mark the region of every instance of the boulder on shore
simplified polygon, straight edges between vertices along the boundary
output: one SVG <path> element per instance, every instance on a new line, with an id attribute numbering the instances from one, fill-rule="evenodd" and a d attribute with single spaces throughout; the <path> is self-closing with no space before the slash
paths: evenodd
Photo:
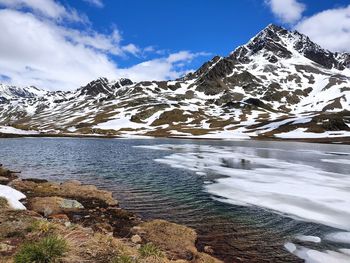
<path id="1" fill-rule="evenodd" d="M 60 214 L 69 211 L 73 211 L 77 210 L 82 209 L 84 208 L 82 204 L 75 200 L 62 198 L 60 197 L 54 196 L 52 197 L 37 197 L 33 198 L 30 200 L 28 205 L 29 209 L 44 215 L 47 216 L 55 214 Z"/>
<path id="2" fill-rule="evenodd" d="M 154 220 L 147 222 L 143 223 L 138 226 L 134 227 L 132 230 L 133 233 L 140 236 L 145 242 L 149 242 L 154 244 L 162 250 L 166 252 L 167 257 L 170 259 L 185 260 L 198 263 L 200 262 L 213 263 L 222 262 L 206 254 L 198 252 L 195 245 L 197 238 L 197 233 L 192 229 L 188 227 L 169 222 L 164 220 Z"/>
<path id="3" fill-rule="evenodd" d="M 18 176 L 13 172 L 0 166 L 0 183 L 2 184 L 6 184 L 13 180 L 18 178 Z"/>

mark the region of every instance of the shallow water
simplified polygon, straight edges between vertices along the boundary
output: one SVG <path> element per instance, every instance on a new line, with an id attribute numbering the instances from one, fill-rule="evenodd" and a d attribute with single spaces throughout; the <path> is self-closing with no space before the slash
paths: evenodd
<path id="1" fill-rule="evenodd" d="M 350 146 L 342 145 L 328 145 L 287 142 L 241 141 L 202 141 L 159 139 L 138 140 L 108 139 L 29 138 L 28 138 L 0 139 L 0 162 L 14 170 L 22 170 L 22 176 L 44 178 L 54 180 L 77 179 L 111 190 L 124 207 L 139 214 L 145 218 L 164 218 L 196 228 L 200 235 L 198 246 L 211 245 L 219 256 L 229 262 L 303 262 L 295 256 L 310 262 L 350 262 L 350 175 Z"/>

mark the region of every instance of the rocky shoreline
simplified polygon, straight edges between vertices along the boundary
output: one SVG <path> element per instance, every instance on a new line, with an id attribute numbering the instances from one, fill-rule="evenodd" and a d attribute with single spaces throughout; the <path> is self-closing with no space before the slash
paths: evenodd
<path id="1" fill-rule="evenodd" d="M 70 181 L 59 183 L 38 179 L 20 179 L 16 173 L 0 166 L 0 263 L 32 262 L 33 257 L 40 255 L 43 259 L 37 258 L 37 262 L 56 262 L 75 263 L 82 262 L 111 263 L 133 263 L 172 262 L 183 263 L 187 262 L 200 263 L 216 263 L 223 262 L 209 255 L 214 252 L 212 247 L 205 247 L 203 252 L 196 248 L 197 234 L 193 229 L 163 220 L 154 220 L 145 222 L 138 216 L 118 207 L 118 201 L 114 199 L 111 192 L 98 189 L 92 185 L 84 185 L 77 181 Z M 48 250 L 47 248 L 43 254 L 39 247 L 49 243 L 51 251 L 55 244 L 61 242 L 62 253 L 55 258 L 44 257 Z"/>

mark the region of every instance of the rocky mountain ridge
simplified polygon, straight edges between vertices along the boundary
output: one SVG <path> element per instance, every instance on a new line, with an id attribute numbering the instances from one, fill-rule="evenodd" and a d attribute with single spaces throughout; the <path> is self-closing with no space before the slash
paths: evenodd
<path id="1" fill-rule="evenodd" d="M 0 125 L 23 130 L 33 130 L 44 133 L 65 134 L 99 134 L 121 136 L 139 135 L 220 138 L 247 138 L 251 137 L 288 138 L 313 138 L 346 137 L 350 135 L 350 53 L 333 53 L 312 42 L 308 37 L 296 31 L 290 31 L 274 25 L 269 25 L 246 44 L 237 48 L 226 57 L 216 56 L 194 72 L 174 81 L 147 81 L 135 83 L 128 79 L 110 81 L 105 78 L 99 78 L 72 92 L 49 92 L 32 87 L 22 88 L 0 86 Z"/>

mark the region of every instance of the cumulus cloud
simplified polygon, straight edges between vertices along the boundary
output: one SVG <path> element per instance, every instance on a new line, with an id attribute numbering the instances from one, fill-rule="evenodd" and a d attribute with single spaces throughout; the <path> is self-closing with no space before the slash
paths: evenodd
<path id="1" fill-rule="evenodd" d="M 27 8 L 31 10 L 35 13 L 45 17 L 58 20 L 67 19 L 72 21 L 81 22 L 87 22 L 87 17 L 79 14 L 75 9 L 68 9 L 59 3 L 52 0 L 0 0 L 0 6 L 13 9 L 20 10 L 24 8 Z"/>
<path id="2" fill-rule="evenodd" d="M 292 24 L 296 22 L 301 19 L 302 15 L 306 8 L 306 6 L 298 1 L 299 0 L 265 0 L 265 2 L 270 8 L 274 15 L 278 17 L 283 23 Z"/>
<path id="3" fill-rule="evenodd" d="M 104 6 L 103 2 L 101 1 L 103 0 L 83 0 L 83 1 L 95 6 L 99 8 L 103 8 Z"/>
<path id="4" fill-rule="evenodd" d="M 160 80 L 179 77 L 186 71 L 185 66 L 196 57 L 206 54 L 202 53 L 193 53 L 186 51 L 168 55 L 163 54 L 163 57 L 149 60 L 127 68 L 119 68 L 116 62 L 118 57 L 124 59 L 130 56 L 143 57 L 144 53 L 157 53 L 156 49 L 147 47 L 143 49 L 132 43 L 125 44 L 119 31 L 115 29 L 108 34 L 102 34 L 91 29 L 91 25 L 83 26 L 81 31 L 69 26 L 61 19 L 67 19 L 71 13 L 69 9 L 52 0 L 43 0 L 43 5 L 37 4 L 40 0 L 0 0 L 0 5 L 7 7 L 0 10 L 0 30 L 1 34 L 0 43 L 0 81 L 9 84 L 23 86 L 32 85 L 53 90 L 70 90 L 75 89 L 98 77 L 106 77 L 110 79 L 115 79 L 123 77 L 128 77 L 135 81 L 144 80 Z"/>
<path id="5" fill-rule="evenodd" d="M 270 8 L 274 15 L 280 19 L 284 23 L 292 25 L 292 28 L 310 37 L 311 40 L 317 43 L 324 48 L 336 52 L 350 52 L 350 5 L 322 11 L 309 17 L 303 17 L 303 13 L 307 7 L 298 0 L 265 0 L 265 2 Z"/>
<path id="6" fill-rule="evenodd" d="M 181 51 L 179 52 L 170 54 L 166 57 L 155 59 L 148 61 L 143 62 L 127 69 L 119 69 L 117 73 L 121 76 L 124 76 L 131 79 L 135 81 L 148 80 L 155 80 L 174 79 L 178 78 L 192 70 L 186 69 L 186 66 L 194 59 L 201 56 L 209 56 L 211 53 L 201 52 L 194 53 L 187 51 Z"/>
<path id="7" fill-rule="evenodd" d="M 141 49 L 134 44 L 129 44 L 122 47 L 123 52 L 124 51 L 134 55 L 135 56 L 140 56 L 138 55 L 142 52 Z"/>
<path id="8" fill-rule="evenodd" d="M 129 44 L 125 46 L 121 46 L 122 37 L 119 31 L 115 28 L 109 35 L 103 34 L 93 31 L 80 31 L 68 28 L 62 27 L 57 27 L 56 25 L 55 30 L 64 37 L 68 41 L 74 44 L 78 45 L 82 45 L 96 50 L 96 51 L 107 52 L 114 55 L 122 55 L 126 52 L 129 53 L 134 54 L 135 50 L 134 50 L 129 47 L 130 45 L 134 46 L 134 44 Z"/>
<path id="9" fill-rule="evenodd" d="M 346 7 L 326 10 L 322 12 L 316 14 L 310 17 L 305 18 L 298 23 L 295 27 L 295 29 L 307 35 L 314 41 L 319 44 L 323 47 L 328 49 L 332 51 L 336 51 L 343 52 L 343 51 L 350 52 L 350 5 Z"/>
<path id="10" fill-rule="evenodd" d="M 208 56 L 212 54 L 205 52 L 192 53 L 188 51 L 181 51 L 170 55 L 169 56 L 167 59 L 167 60 L 169 63 L 173 63 L 185 61 L 191 61 L 195 58 L 201 56 Z"/>
<path id="11" fill-rule="evenodd" d="M 98 51 L 96 47 L 108 49 L 106 37 L 99 37 L 92 48 L 89 43 L 92 37 L 88 35 L 83 37 L 75 31 L 71 31 L 46 21 L 39 20 L 33 14 L 4 9 L 6 10 L 0 10 L 0 31 L 3 35 L 0 39 L 0 69 L 1 75 L 7 76 L 13 84 L 22 85 L 33 85 L 55 89 L 70 89 L 75 88 L 99 75 L 104 75 L 108 77 L 113 77 L 116 67 L 103 52 Z M 65 37 L 70 33 L 70 38 Z M 77 33 L 78 37 L 74 38 Z"/>

